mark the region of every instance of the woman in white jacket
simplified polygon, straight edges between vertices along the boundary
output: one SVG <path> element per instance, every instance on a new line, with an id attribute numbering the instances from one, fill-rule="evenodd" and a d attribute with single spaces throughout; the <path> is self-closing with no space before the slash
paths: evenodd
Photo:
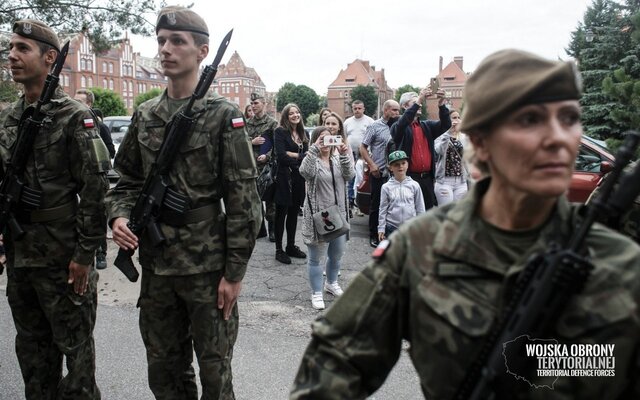
<path id="1" fill-rule="evenodd" d="M 467 164 L 463 158 L 464 148 L 469 146 L 467 136 L 460 132 L 459 128 L 461 120 L 459 111 L 451 110 L 450 114 L 452 126 L 449 130 L 437 138 L 434 143 L 434 148 L 436 156 L 435 182 L 434 189 L 439 207 L 460 199 L 467 193 L 469 176 Z"/>
<path id="2" fill-rule="evenodd" d="M 326 280 L 323 290 L 335 296 L 340 296 L 343 292 L 337 281 L 340 267 L 340 262 L 346 248 L 347 234 L 338 237 L 327 243 L 319 239 L 313 224 L 312 214 L 335 204 L 337 198 L 337 205 L 347 221 L 349 220 L 346 187 L 346 183 L 355 176 L 353 161 L 345 137 L 340 145 L 332 146 L 324 146 L 324 137 L 331 134 L 327 127 L 318 127 L 313 131 L 309 149 L 301 164 L 299 171 L 306 182 L 306 194 L 303 209 L 303 227 L 302 231 L 303 239 L 308 248 L 308 267 L 309 281 L 312 292 L 311 299 L 313 308 L 321 310 L 325 307 L 322 293 L 323 287 L 323 268 L 321 264 L 321 258 L 326 254 Z"/>

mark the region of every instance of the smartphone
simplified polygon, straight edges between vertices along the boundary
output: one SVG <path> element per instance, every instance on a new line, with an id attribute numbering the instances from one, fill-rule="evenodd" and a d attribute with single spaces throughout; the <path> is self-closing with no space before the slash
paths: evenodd
<path id="1" fill-rule="evenodd" d="M 343 144 L 343 140 L 342 136 L 338 135 L 327 135 L 323 137 L 324 141 L 324 145 L 327 146 L 339 146 Z"/>
<path id="2" fill-rule="evenodd" d="M 433 94 L 435 95 L 439 88 L 439 80 L 436 78 L 431 78 L 430 83 L 430 88 Z"/>

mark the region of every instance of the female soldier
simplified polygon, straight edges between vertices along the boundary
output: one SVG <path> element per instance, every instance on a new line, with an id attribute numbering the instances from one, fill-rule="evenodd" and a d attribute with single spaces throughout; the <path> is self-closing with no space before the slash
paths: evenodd
<path id="1" fill-rule="evenodd" d="M 487 57 L 466 82 L 462 130 L 469 135 L 478 159 L 491 175 L 476 184 L 468 195 L 456 203 L 432 210 L 402 226 L 389 242 L 383 242 L 374 253 L 375 258 L 353 282 L 331 309 L 313 325 L 313 338 L 303 358 L 292 392 L 291 399 L 315 399 L 364 398 L 381 386 L 399 356 L 403 338 L 410 342 L 409 354 L 419 375 L 424 396 L 431 400 L 452 399 L 483 344 L 496 316 L 500 316 L 528 257 L 546 250 L 552 242 L 565 243 L 573 232 L 578 217 L 564 195 L 569 185 L 582 131 L 579 104 L 580 88 L 573 63 L 552 62 L 522 51 L 504 50 Z M 545 337 L 561 344 L 604 344 L 615 345 L 615 377 L 560 376 L 550 382 L 553 389 L 535 388 L 504 371 L 493 384 L 498 399 L 640 399 L 640 365 L 640 248 L 630 240 L 599 225 L 592 226 L 585 243 L 594 268 L 581 293 L 572 297 Z"/>

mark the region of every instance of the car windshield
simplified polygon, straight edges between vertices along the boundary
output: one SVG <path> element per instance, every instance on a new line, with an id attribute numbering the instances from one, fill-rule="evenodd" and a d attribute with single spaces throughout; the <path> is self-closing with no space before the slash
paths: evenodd
<path id="1" fill-rule="evenodd" d="M 608 153 L 611 151 L 608 147 L 605 141 L 595 139 L 585 135 L 583 135 L 583 138 L 587 140 L 590 144 L 596 146 L 605 151 Z"/>

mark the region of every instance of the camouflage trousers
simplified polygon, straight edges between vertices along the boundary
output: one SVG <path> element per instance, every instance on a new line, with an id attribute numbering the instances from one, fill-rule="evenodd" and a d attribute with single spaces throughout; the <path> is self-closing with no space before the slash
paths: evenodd
<path id="1" fill-rule="evenodd" d="M 82 296 L 75 294 L 72 285 L 67 284 L 68 268 L 59 267 L 37 268 L 16 268 L 8 267 L 7 295 L 17 333 L 15 347 L 17 356 L 25 384 L 25 399 L 30 400 L 99 400 L 101 396 L 95 380 L 95 350 L 93 332 L 96 316 L 97 298 L 96 289 L 98 278 L 97 272 L 91 267 L 88 291 Z M 62 377 L 63 355 L 66 359 L 67 375 Z"/>
<path id="2" fill-rule="evenodd" d="M 236 304 L 229 321 L 224 321 L 221 312 L 217 307 L 217 289 L 222 275 L 222 271 L 183 276 L 165 276 L 157 275 L 147 269 L 143 269 L 141 285 L 141 293 L 138 304 L 140 308 L 140 330 L 147 354 L 149 386 L 157 400 L 198 400 L 194 369 L 192 365 L 194 348 L 197 356 L 203 392 L 201 399 L 206 400 L 222 399 L 227 400 L 235 399 L 232 383 L 231 363 L 233 346 L 237 337 L 239 317 Z"/>

